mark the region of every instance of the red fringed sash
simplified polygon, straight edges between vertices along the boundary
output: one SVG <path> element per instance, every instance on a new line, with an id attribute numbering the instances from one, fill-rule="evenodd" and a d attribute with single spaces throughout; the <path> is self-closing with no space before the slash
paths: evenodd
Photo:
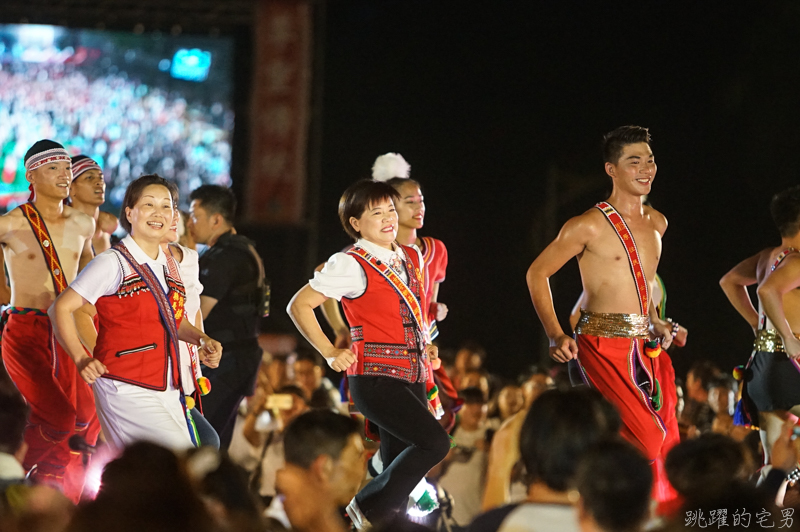
<path id="1" fill-rule="evenodd" d="M 47 266 L 53 280 L 55 295 L 57 296 L 66 289 L 68 285 L 57 252 L 44 222 L 39 212 L 32 203 L 26 203 L 19 206 L 29 223 L 34 234 L 41 248 L 45 258 Z"/>

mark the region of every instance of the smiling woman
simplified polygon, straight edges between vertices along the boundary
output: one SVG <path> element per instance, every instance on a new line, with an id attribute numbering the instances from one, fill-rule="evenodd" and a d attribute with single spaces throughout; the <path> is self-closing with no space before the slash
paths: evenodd
<path id="1" fill-rule="evenodd" d="M 108 442 L 116 451 L 137 440 L 150 440 L 175 450 L 187 448 L 197 444 L 196 430 L 187 411 L 182 391 L 178 345 L 181 340 L 202 347 L 207 365 L 216 366 L 221 355 L 221 346 L 184 318 L 185 291 L 177 261 L 162 251 L 160 243 L 170 229 L 173 216 L 173 205 L 168 182 L 156 175 L 145 175 L 130 184 L 124 197 L 121 224 L 131 234 L 109 250 L 97 256 L 57 300 L 49 312 L 56 337 L 69 353 L 85 381 L 93 386 L 99 419 Z M 72 314 L 85 303 L 95 304 L 100 320 L 93 356 L 87 355 L 78 337 Z"/>

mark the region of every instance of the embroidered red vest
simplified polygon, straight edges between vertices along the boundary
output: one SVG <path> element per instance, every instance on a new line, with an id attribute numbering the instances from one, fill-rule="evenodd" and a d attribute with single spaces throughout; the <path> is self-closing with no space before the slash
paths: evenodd
<path id="1" fill-rule="evenodd" d="M 426 361 L 420 357 L 424 354 L 424 336 L 408 306 L 393 286 L 361 256 L 351 254 L 359 263 L 366 274 L 367 286 L 365 293 L 357 298 L 342 298 L 341 302 L 351 331 L 352 342 L 351 350 L 357 355 L 357 363 L 348 368 L 347 375 L 383 376 L 395 378 L 410 383 L 427 381 Z M 427 306 L 422 292 L 419 258 L 416 249 L 403 246 L 407 258 L 405 264 L 408 275 L 408 287 L 423 309 Z"/>
<path id="2" fill-rule="evenodd" d="M 109 371 L 104 377 L 159 391 L 167 390 L 167 368 L 171 365 L 171 379 L 173 387 L 180 388 L 180 371 L 178 358 L 166 328 L 161 321 L 158 304 L 143 280 L 118 253 L 114 252 L 122 268 L 123 280 L 115 294 L 99 298 L 96 303 L 99 319 L 98 337 L 93 356 L 102 362 Z M 185 298 L 185 290 L 177 270 L 172 268 L 165 275 L 169 291 L 167 296 L 175 311 L 175 318 L 178 327 L 183 317 L 182 303 Z"/>

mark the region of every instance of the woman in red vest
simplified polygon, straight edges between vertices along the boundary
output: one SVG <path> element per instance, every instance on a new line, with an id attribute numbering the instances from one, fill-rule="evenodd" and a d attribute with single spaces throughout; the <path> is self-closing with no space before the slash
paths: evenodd
<path id="1" fill-rule="evenodd" d="M 116 451 L 137 440 L 149 440 L 174 450 L 192 447 L 197 441 L 186 411 L 181 385 L 178 342 L 182 340 L 199 346 L 206 365 L 217 366 L 222 346 L 184 319 L 185 292 L 177 262 L 161 250 L 160 243 L 171 227 L 173 206 L 167 180 L 155 175 L 145 175 L 132 182 L 126 191 L 123 203 L 121 224 L 130 234 L 109 250 L 97 256 L 56 300 L 49 312 L 56 337 L 76 364 L 83 379 L 93 387 L 98 416 L 107 442 Z M 92 357 L 87 354 L 79 339 L 72 313 L 86 303 L 95 304 L 99 317 L 99 331 Z"/>
<path id="2" fill-rule="evenodd" d="M 428 307 L 423 288 L 422 259 L 418 249 L 396 244 L 398 220 L 394 202 L 399 199 L 397 191 L 388 184 L 368 180 L 358 182 L 347 189 L 340 200 L 339 217 L 346 232 L 357 241 L 348 252 L 334 254 L 319 273 L 294 296 L 287 310 L 300 331 L 335 371 L 346 371 L 353 403 L 380 437 L 384 470 L 359 492 L 347 508 L 348 514 L 358 529 L 391 519 L 400 509 L 405 509 L 409 495 L 428 471 L 446 456 L 450 447 L 449 436 L 429 410 L 426 390 L 428 358 L 438 359 L 437 349 L 430 344 L 425 311 Z M 329 298 L 340 299 L 350 328 L 353 342 L 350 349 L 337 349 L 320 328 L 313 310 Z"/>

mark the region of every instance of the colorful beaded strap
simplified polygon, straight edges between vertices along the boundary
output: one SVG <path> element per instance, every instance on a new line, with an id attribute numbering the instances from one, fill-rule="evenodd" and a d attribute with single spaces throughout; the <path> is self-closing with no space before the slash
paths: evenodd
<path id="1" fill-rule="evenodd" d="M 395 272 L 384 262 L 379 260 L 373 255 L 360 247 L 355 246 L 346 253 L 358 256 L 363 259 L 390 283 L 390 284 L 398 293 L 406 304 L 413 316 L 420 331 L 426 331 L 427 327 L 425 319 L 418 299 L 409 288 Z M 422 276 L 419 268 L 413 267 L 409 270 L 409 274 L 414 274 L 422 288 Z"/>
<path id="2" fill-rule="evenodd" d="M 648 283 L 642 267 L 637 247 L 632 234 L 623 218 L 616 210 L 613 206 L 606 202 L 600 202 L 596 206 L 605 216 L 614 229 L 617 235 L 625 248 L 631 270 L 635 283 L 640 304 L 641 314 L 648 315 L 650 297 Z"/>
<path id="3" fill-rule="evenodd" d="M 55 295 L 57 296 L 66 289 L 68 285 L 57 252 L 44 222 L 39 212 L 32 203 L 26 203 L 19 206 L 29 223 L 45 257 L 47 266 L 53 280 Z"/>

